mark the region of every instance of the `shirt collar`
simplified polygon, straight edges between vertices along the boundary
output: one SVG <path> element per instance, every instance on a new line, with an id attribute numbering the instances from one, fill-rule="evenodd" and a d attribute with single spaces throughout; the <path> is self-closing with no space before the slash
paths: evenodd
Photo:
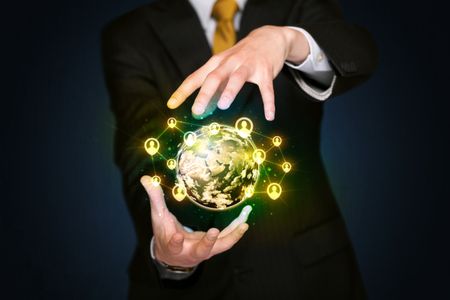
<path id="1" fill-rule="evenodd" d="M 199 18 L 201 24 L 204 29 L 208 27 L 208 23 L 211 19 L 211 13 L 215 0 L 189 0 L 190 3 L 196 12 Z M 238 5 L 238 11 L 242 11 L 246 4 L 247 0 L 235 0 Z"/>

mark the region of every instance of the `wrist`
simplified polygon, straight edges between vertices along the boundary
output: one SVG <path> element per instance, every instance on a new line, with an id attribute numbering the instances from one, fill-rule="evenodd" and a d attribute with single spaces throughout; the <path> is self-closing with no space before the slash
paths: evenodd
<path id="1" fill-rule="evenodd" d="M 172 266 L 164 262 L 158 258 L 157 253 L 157 247 L 155 247 L 155 240 L 153 236 L 150 245 L 150 251 L 151 257 L 159 272 L 161 278 L 176 279 L 183 279 L 189 276 L 196 270 L 197 266 L 189 267 L 184 267 Z"/>
<path id="2" fill-rule="evenodd" d="M 286 41 L 286 49 L 285 60 L 297 65 L 302 63 L 306 59 L 310 53 L 310 49 L 309 44 L 307 39 L 303 33 L 299 31 L 286 26 L 282 26 L 284 27 L 279 27 L 282 29 L 282 33 Z"/>

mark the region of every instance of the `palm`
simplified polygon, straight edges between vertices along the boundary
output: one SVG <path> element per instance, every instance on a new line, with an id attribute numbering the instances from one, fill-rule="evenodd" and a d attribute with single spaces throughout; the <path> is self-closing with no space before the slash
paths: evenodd
<path id="1" fill-rule="evenodd" d="M 167 208 L 161 187 L 152 185 L 151 180 L 147 175 L 140 180 L 147 191 L 150 199 L 152 224 L 153 232 L 156 242 L 155 254 L 157 258 L 170 264 L 181 266 L 190 266 L 195 265 L 212 256 L 227 250 L 233 246 L 242 236 L 249 226 L 245 222 L 251 210 L 251 206 L 246 206 L 238 217 L 228 225 L 225 229 L 220 232 L 215 228 L 210 228 L 207 232 L 199 231 L 191 232 L 185 229 L 177 219 Z"/>

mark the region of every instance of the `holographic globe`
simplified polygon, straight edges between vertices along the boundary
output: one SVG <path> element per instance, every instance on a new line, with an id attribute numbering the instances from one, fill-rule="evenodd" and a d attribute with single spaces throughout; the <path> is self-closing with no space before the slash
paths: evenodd
<path id="1" fill-rule="evenodd" d="M 181 146 L 177 156 L 177 182 L 185 188 L 187 197 L 193 202 L 203 208 L 214 210 L 224 210 L 235 206 L 252 196 L 260 174 L 259 165 L 253 158 L 253 154 L 256 148 L 250 136 L 240 134 L 236 128 L 215 123 L 208 126 L 204 126 L 194 132 L 189 134 Z"/>

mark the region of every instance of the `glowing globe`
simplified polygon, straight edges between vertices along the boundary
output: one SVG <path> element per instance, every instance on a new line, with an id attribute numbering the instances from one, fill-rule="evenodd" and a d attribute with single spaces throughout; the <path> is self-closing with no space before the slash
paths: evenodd
<path id="1" fill-rule="evenodd" d="M 206 209 L 219 210 L 227 209 L 237 205 L 253 195 L 254 188 L 260 175 L 259 166 L 252 157 L 256 148 L 250 136 L 241 135 L 236 128 L 215 123 L 208 126 L 204 126 L 194 132 L 189 132 L 185 137 L 184 142 L 181 146 L 177 156 L 177 182 L 185 188 L 187 197 L 196 204 Z"/>

